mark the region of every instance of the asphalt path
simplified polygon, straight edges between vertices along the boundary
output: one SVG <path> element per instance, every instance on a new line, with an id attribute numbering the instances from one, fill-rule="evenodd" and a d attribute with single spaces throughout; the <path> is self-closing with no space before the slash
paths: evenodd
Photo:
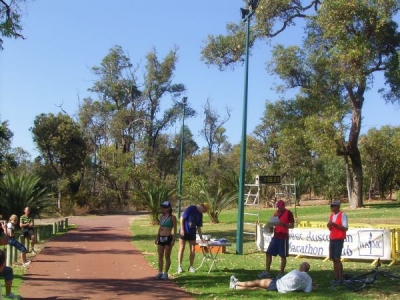
<path id="1" fill-rule="evenodd" d="M 93 299 L 147 299 L 194 299 L 171 280 L 153 280 L 156 272 L 147 262 L 140 251 L 136 249 L 132 243 L 129 226 L 136 216 L 130 215 L 113 215 L 109 216 L 69 217 L 69 224 L 76 224 L 77 228 L 69 231 L 65 234 L 46 243 L 44 247 L 33 259 L 24 276 L 24 280 L 19 291 L 23 299 L 64 300 Z"/>

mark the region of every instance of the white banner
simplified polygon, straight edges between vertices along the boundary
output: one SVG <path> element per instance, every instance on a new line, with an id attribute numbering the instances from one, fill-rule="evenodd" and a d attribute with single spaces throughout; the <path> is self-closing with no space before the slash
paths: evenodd
<path id="1" fill-rule="evenodd" d="M 364 228 L 356 228 L 347 230 L 342 254 L 342 258 L 364 259 L 368 260 L 380 258 L 386 260 L 391 260 L 391 239 L 390 230 L 386 229 Z M 329 230 L 316 228 L 295 228 L 289 230 L 289 255 L 295 255 L 321 257 L 329 257 Z M 257 243 L 257 247 L 265 252 L 273 236 L 262 226 L 258 226 Z"/>

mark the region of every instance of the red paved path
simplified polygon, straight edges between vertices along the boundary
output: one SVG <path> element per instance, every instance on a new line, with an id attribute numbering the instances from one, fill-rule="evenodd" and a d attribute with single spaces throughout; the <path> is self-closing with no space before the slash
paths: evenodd
<path id="1" fill-rule="evenodd" d="M 24 275 L 24 281 L 20 289 L 20 295 L 25 299 L 67 300 L 90 299 L 103 299 L 107 300 L 116 299 L 194 299 L 171 281 L 164 281 L 152 279 L 156 272 L 145 260 L 140 252 L 132 245 L 129 227 L 129 223 L 133 216 L 121 215 L 113 216 L 85 217 L 69 217 L 69 223 L 78 225 L 77 229 L 72 230 L 60 237 L 48 242 L 38 255 L 34 259 Z"/>

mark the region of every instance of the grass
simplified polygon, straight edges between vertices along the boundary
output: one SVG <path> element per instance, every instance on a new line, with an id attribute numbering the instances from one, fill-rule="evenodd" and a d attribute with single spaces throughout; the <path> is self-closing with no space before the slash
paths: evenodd
<path id="1" fill-rule="evenodd" d="M 221 272 L 214 269 L 208 275 L 206 265 L 195 274 L 185 272 L 179 275 L 175 273 L 177 269 L 177 244 L 173 249 L 171 257 L 172 261 L 170 276 L 177 284 L 190 293 L 197 299 L 259 299 L 267 296 L 272 299 L 383 299 L 398 299 L 400 295 L 400 283 L 384 278 L 380 278 L 372 285 L 357 293 L 346 291 L 333 291 L 330 287 L 330 283 L 333 279 L 333 271 L 332 262 L 317 258 L 297 258 L 290 256 L 287 260 L 286 272 L 297 268 L 302 261 L 307 260 L 311 265 L 310 275 L 313 279 L 314 289 L 311 294 L 297 293 L 280 294 L 275 292 L 268 292 L 264 290 L 242 291 L 229 289 L 229 278 L 233 274 L 242 281 L 257 279 L 257 274 L 265 269 L 265 253 L 257 250 L 254 240 L 254 236 L 244 235 L 243 248 L 243 255 L 236 255 L 236 246 L 237 210 L 232 209 L 221 212 L 219 224 L 210 224 L 208 216 L 204 215 L 203 233 L 218 238 L 226 238 L 233 244 L 227 248 L 228 252 L 219 256 L 218 266 Z M 350 228 L 352 223 L 383 224 L 399 225 L 398 217 L 400 210 L 400 204 L 393 202 L 380 202 L 368 203 L 364 209 L 351 210 L 345 205 L 341 208 L 348 215 Z M 154 241 L 158 226 L 151 226 L 149 216 L 140 216 L 132 222 L 132 241 L 137 249 L 143 252 L 146 259 L 156 270 L 157 266 L 156 248 Z M 297 207 L 297 215 L 300 221 L 311 221 L 326 222 L 331 209 L 326 205 L 318 206 L 303 206 Z M 356 274 L 372 270 L 371 262 L 365 261 L 344 261 L 344 274 Z M 273 213 L 273 209 L 260 209 L 260 222 L 263 223 L 270 218 Z M 400 265 L 396 264 L 389 268 L 387 263 L 382 263 L 382 269 L 388 269 L 400 275 Z M 273 259 L 271 268 L 272 275 L 276 274 L 280 263 L 279 257 Z M 195 266 L 199 266 L 203 257 L 200 253 L 196 253 Z M 188 249 L 185 250 L 184 268 L 188 268 Z"/>

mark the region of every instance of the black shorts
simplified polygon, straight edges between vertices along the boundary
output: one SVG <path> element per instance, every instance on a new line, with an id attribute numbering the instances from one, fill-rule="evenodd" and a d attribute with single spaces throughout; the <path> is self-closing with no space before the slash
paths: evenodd
<path id="1" fill-rule="evenodd" d="M 171 243 L 173 239 L 173 238 L 172 234 L 171 236 L 159 236 L 158 238 L 157 245 L 162 246 L 171 246 Z"/>
<path id="2" fill-rule="evenodd" d="M 186 234 L 182 236 L 181 233 L 179 237 L 179 238 L 186 241 L 196 241 L 196 233 L 193 234 L 185 233 Z"/>
<path id="3" fill-rule="evenodd" d="M 330 240 L 329 247 L 329 258 L 332 259 L 339 259 L 341 258 L 342 250 L 343 250 L 344 240 L 340 239 L 341 240 Z"/>
<path id="4" fill-rule="evenodd" d="M 31 238 L 34 234 L 34 230 L 32 229 L 23 228 L 22 230 L 21 228 L 21 236 L 23 236 L 23 237 L 31 239 Z"/>

